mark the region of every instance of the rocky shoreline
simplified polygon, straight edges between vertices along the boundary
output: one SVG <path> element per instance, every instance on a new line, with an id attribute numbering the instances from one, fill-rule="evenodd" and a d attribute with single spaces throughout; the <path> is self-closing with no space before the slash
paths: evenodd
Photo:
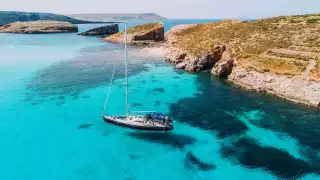
<path id="1" fill-rule="evenodd" d="M 234 68 L 232 73 L 228 76 L 228 80 L 231 82 L 247 89 L 256 91 L 264 93 L 272 94 L 285 99 L 298 103 L 316 107 L 320 107 L 320 83 L 316 82 L 310 82 L 302 76 L 291 77 L 281 76 L 269 73 L 261 73 L 254 71 L 248 71 L 243 68 Z"/>
<path id="2" fill-rule="evenodd" d="M 198 25 L 178 25 L 166 33 L 166 50 L 165 61 L 175 64 L 176 68 L 183 69 L 187 71 L 200 71 L 206 69 L 211 69 L 211 75 L 227 77 L 228 81 L 250 90 L 271 94 L 294 102 L 316 107 L 320 107 L 320 82 L 316 80 L 319 78 L 320 50 L 320 38 L 312 38 L 320 33 L 315 30 L 320 28 L 320 23 L 309 24 L 309 19 L 319 17 L 320 15 L 305 15 L 299 16 L 277 17 L 253 22 L 237 21 L 232 20 Z M 286 41 L 268 40 L 287 37 Z M 262 37 L 266 38 L 261 44 L 257 44 Z M 246 35 L 246 39 L 239 39 Z M 234 31 L 228 32 L 233 27 Z M 312 31 L 318 33 L 310 34 Z M 240 36 L 236 36 L 237 32 Z"/>
<path id="3" fill-rule="evenodd" d="M 236 84 L 247 89 L 275 95 L 288 100 L 316 107 L 320 107 L 320 84 L 319 79 L 320 51 L 320 40 L 312 37 L 320 34 L 317 30 L 320 26 L 320 23 L 308 24 L 310 18 L 320 17 L 320 15 L 305 15 L 299 16 L 278 17 L 250 22 L 244 21 L 230 20 L 214 23 L 177 25 L 167 32 L 164 36 L 165 38 L 162 43 L 158 44 L 155 51 L 163 51 L 165 61 L 173 64 L 177 68 L 192 72 L 211 69 L 211 75 L 226 77 L 229 82 Z M 138 39 L 130 39 L 130 44 L 147 45 L 150 52 L 153 46 L 152 42 L 156 42 L 151 38 L 143 39 L 151 42 L 147 43 Z M 122 43 L 121 39 L 115 42 Z"/>

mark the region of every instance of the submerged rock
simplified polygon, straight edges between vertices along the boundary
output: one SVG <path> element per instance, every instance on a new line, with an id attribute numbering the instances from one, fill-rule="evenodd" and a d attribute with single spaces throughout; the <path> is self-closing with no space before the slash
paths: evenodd
<path id="1" fill-rule="evenodd" d="M 85 32 L 80 33 L 77 35 L 90 36 L 108 36 L 119 32 L 119 28 L 118 24 L 112 24 L 110 25 L 104 26 L 91 29 Z"/>
<path id="2" fill-rule="evenodd" d="M 188 153 L 187 154 L 185 160 L 185 166 L 187 167 L 196 166 L 199 170 L 206 171 L 212 170 L 216 168 L 216 166 L 212 164 L 204 162 L 205 161 L 202 161 L 192 153 L 190 152 Z"/>
<path id="3" fill-rule="evenodd" d="M 233 146 L 222 147 L 221 152 L 224 157 L 234 161 L 234 163 L 239 163 L 243 166 L 254 169 L 260 169 L 262 168 L 268 170 L 282 179 L 298 179 L 309 173 L 316 173 L 318 174 L 320 170 L 320 166 L 310 164 L 302 159 L 298 159 L 294 157 L 289 153 L 283 150 L 271 147 L 267 147 L 259 145 L 256 141 L 247 137 L 243 137 L 232 142 Z"/>
<path id="4" fill-rule="evenodd" d="M 78 129 L 87 129 L 92 127 L 94 125 L 92 124 L 82 124 L 78 126 Z"/>
<path id="5" fill-rule="evenodd" d="M 187 64 L 186 62 L 182 62 L 176 65 L 177 70 L 178 69 L 185 69 L 185 68 Z"/>
<path id="6" fill-rule="evenodd" d="M 165 89 L 163 88 L 156 88 L 152 89 L 153 92 L 157 92 L 164 93 L 165 91 Z"/>
<path id="7" fill-rule="evenodd" d="M 54 21 L 30 21 L 26 22 L 16 22 L 3 26 L 0 27 L 0 33 L 11 33 L 28 34 L 32 34 L 53 33 L 63 33 L 78 32 L 78 27 L 68 22 Z"/>

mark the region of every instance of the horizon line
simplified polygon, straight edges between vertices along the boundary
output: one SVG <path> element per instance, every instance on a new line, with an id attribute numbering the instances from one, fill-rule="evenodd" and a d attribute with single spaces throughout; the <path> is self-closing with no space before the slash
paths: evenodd
<path id="1" fill-rule="evenodd" d="M 238 20 L 257 19 L 261 19 L 268 18 L 285 16 L 304 15 L 315 15 L 319 14 L 320 16 L 320 12 L 311 13 L 300 13 L 302 14 L 296 13 L 281 14 L 275 15 L 271 15 L 252 17 L 198 17 L 182 17 L 184 18 L 178 17 L 167 17 L 163 16 L 158 13 L 150 12 L 132 12 L 120 13 L 122 12 L 110 13 L 99 12 L 93 13 L 94 12 L 66 13 L 60 13 L 41 11 L 33 11 L 15 10 L 0 10 L 0 12 L 17 12 L 36 13 L 48 13 L 60 15 L 66 15 L 64 16 L 72 15 L 91 14 L 111 14 L 109 15 L 116 14 L 152 14 L 156 15 L 165 19 L 174 20 L 188 20 L 186 19 L 193 20 L 216 20 L 214 19 L 221 20 L 230 20 L 234 19 Z"/>

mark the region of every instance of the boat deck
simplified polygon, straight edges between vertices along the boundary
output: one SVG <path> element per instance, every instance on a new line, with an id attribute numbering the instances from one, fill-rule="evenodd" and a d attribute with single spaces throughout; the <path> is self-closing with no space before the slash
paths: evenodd
<path id="1" fill-rule="evenodd" d="M 159 120 L 154 120 L 156 119 L 149 120 L 142 116 L 103 116 L 104 119 L 106 123 L 110 123 L 125 127 L 143 130 L 150 130 L 165 131 L 172 130 L 173 128 L 173 126 L 169 124 L 164 124 L 163 121 Z"/>

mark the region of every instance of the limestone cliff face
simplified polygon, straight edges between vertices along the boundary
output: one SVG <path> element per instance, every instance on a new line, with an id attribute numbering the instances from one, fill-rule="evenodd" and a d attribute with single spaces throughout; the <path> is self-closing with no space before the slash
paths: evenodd
<path id="1" fill-rule="evenodd" d="M 0 27 L 0 33 L 12 33 L 27 34 L 31 34 L 52 33 L 61 33 L 78 32 L 78 27 L 68 22 L 52 21 L 30 21 L 26 22 L 16 22 L 3 26 Z"/>
<path id="2" fill-rule="evenodd" d="M 149 24 L 139 25 L 128 29 L 128 43 L 131 44 L 148 44 L 154 42 L 164 41 L 164 28 L 163 23 L 151 23 L 153 24 Z M 116 43 L 124 43 L 124 36 L 123 32 L 115 34 L 114 34 L 108 37 L 104 38 L 104 40 L 109 42 Z"/>
<path id="3" fill-rule="evenodd" d="M 320 14 L 314 14 L 312 15 L 305 15 L 278 17 L 259 20 L 249 22 L 245 21 L 229 20 L 204 24 L 192 25 L 180 25 L 175 27 L 166 34 L 166 40 L 167 53 L 165 57 L 166 61 L 176 64 L 177 68 L 184 69 L 188 71 L 198 71 L 203 69 L 212 68 L 212 74 L 219 76 L 227 76 L 230 81 L 245 87 L 256 90 L 271 93 L 295 101 L 315 106 L 319 106 L 320 102 L 320 33 Z"/>
<path id="4" fill-rule="evenodd" d="M 235 68 L 231 74 L 228 78 L 231 81 L 245 88 L 262 92 L 273 94 L 292 101 L 317 107 L 320 107 L 320 83 L 315 82 L 311 81 L 307 81 L 304 76 L 298 76 L 292 77 L 277 75 L 272 73 L 266 72 L 264 73 L 253 71 L 248 70 L 244 68 Z"/>
<path id="5" fill-rule="evenodd" d="M 182 48 L 178 45 L 179 41 L 179 36 L 178 34 L 185 30 L 186 30 L 195 26 L 197 25 L 189 24 L 191 25 L 179 25 L 173 28 L 168 32 L 166 34 L 166 46 L 167 50 L 165 55 L 165 59 L 166 61 L 177 65 L 175 66 L 180 69 L 184 69 L 188 71 L 199 71 L 205 69 L 211 69 L 214 65 L 214 64 L 220 60 L 222 56 L 224 51 L 226 50 L 226 46 L 222 45 L 211 45 L 210 50 L 199 55 L 193 54 L 186 50 Z"/>
<path id="6" fill-rule="evenodd" d="M 119 32 L 119 28 L 118 24 L 113 24 L 105 26 L 104 26 L 91 29 L 85 32 L 80 33 L 77 35 L 90 36 L 107 36 L 118 33 Z"/>

